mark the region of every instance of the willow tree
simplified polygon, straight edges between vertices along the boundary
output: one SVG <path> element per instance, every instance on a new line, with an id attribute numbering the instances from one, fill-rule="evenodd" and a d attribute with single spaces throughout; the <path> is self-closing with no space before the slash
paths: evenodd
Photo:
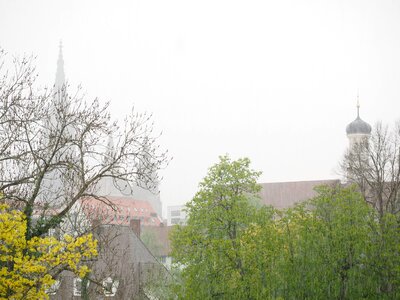
<path id="1" fill-rule="evenodd" d="M 281 288 L 276 293 L 286 299 L 397 299 L 399 286 L 399 247 L 400 237 L 396 223 L 396 216 L 387 213 L 381 221 L 379 217 L 379 213 L 366 203 L 354 185 L 346 188 L 338 187 L 319 187 L 318 196 L 313 199 L 282 212 L 280 218 L 276 220 L 278 234 L 281 238 L 280 251 L 275 265 L 277 269 L 274 273 L 280 275 L 275 279 L 282 283 Z"/>
<path id="2" fill-rule="evenodd" d="M 247 268 L 252 270 L 248 277 L 251 298 L 259 299 L 398 299 L 400 283 L 399 256 L 400 235 L 398 229 L 398 220 L 395 215 L 387 213 L 379 220 L 379 213 L 366 203 L 354 185 L 346 188 L 318 187 L 318 194 L 315 198 L 282 211 L 260 210 L 256 222 L 252 223 L 242 238 L 243 261 Z"/>
<path id="3" fill-rule="evenodd" d="M 283 251 L 285 264 L 284 272 L 286 285 L 285 298 L 299 298 L 350 299 L 363 298 L 368 289 L 374 289 L 367 283 L 364 271 L 366 260 L 366 254 L 371 245 L 370 237 L 371 231 L 370 225 L 373 220 L 373 211 L 363 200 L 360 194 L 353 188 L 344 189 L 340 188 L 320 187 L 318 196 L 312 200 L 288 210 L 279 222 L 281 227 L 287 251 Z"/>

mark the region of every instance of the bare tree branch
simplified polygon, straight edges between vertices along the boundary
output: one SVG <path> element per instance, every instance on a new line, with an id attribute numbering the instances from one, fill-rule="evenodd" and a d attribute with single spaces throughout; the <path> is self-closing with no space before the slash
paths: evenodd
<path id="1" fill-rule="evenodd" d="M 380 123 L 376 123 L 370 138 L 366 139 L 359 143 L 355 144 L 353 148 L 348 150 L 341 164 L 341 169 L 344 176 L 348 182 L 357 184 L 366 201 L 372 205 L 378 212 L 381 217 L 386 212 L 397 214 L 400 210 L 400 200 L 399 196 L 400 186 L 400 129 L 398 123 L 393 130 L 389 130 L 388 126 L 384 126 Z"/>
<path id="2" fill-rule="evenodd" d="M 32 58 L 15 59 L 13 65 L 15 69 L 7 68 L 7 54 L 0 50 L 0 191 L 8 201 L 18 201 L 18 207 L 24 211 L 27 216 L 29 237 L 41 235 L 50 229 L 58 225 L 77 201 L 88 195 L 104 200 L 98 191 L 103 179 L 110 178 L 116 182 L 131 185 L 137 185 L 150 189 L 156 188 L 159 181 L 157 171 L 166 166 L 169 160 L 166 152 L 160 151 L 156 141 L 158 136 L 153 133 L 152 115 L 138 113 L 133 109 L 121 123 L 111 120 L 108 103 L 101 105 L 98 100 L 86 101 L 79 89 L 73 94 L 69 94 L 69 87 L 65 86 L 59 90 L 35 90 L 34 85 L 36 77 L 35 70 L 32 64 Z M 38 228 L 30 221 L 40 209 L 49 216 Z M 107 142 L 111 135 L 115 145 L 110 148 Z"/>

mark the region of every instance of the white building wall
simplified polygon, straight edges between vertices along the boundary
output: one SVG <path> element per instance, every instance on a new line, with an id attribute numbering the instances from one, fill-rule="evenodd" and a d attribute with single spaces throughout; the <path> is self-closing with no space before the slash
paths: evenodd
<path id="1" fill-rule="evenodd" d="M 361 144 L 363 142 L 367 139 L 368 139 L 370 135 L 368 134 L 348 134 L 347 136 L 349 140 L 349 150 L 354 149 L 354 146 L 355 148 L 357 144 Z"/>
<path id="2" fill-rule="evenodd" d="M 180 224 L 178 225 L 184 225 L 186 224 L 187 216 L 186 212 L 184 211 L 186 207 L 184 206 L 186 205 L 179 205 L 175 206 L 168 206 L 167 209 L 167 224 L 168 226 Z"/>

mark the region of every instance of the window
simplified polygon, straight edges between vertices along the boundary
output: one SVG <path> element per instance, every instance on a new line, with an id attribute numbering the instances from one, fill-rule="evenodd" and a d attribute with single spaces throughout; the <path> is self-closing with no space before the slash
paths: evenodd
<path id="1" fill-rule="evenodd" d="M 172 218 L 171 220 L 171 224 L 175 224 L 173 225 L 177 224 L 180 224 L 180 218 Z"/>
<path id="2" fill-rule="evenodd" d="M 74 278 L 73 285 L 73 292 L 74 296 L 81 296 L 82 294 L 82 279 L 78 278 Z M 89 281 L 87 281 L 86 286 L 87 289 L 89 286 Z"/>
<path id="3" fill-rule="evenodd" d="M 54 284 L 52 284 L 49 288 L 45 290 L 46 294 L 51 295 L 55 295 L 57 292 L 61 284 L 61 281 L 60 280 L 56 280 Z"/>
<path id="4" fill-rule="evenodd" d="M 180 216 L 180 210 L 174 210 L 176 211 L 171 211 L 171 216 L 173 217 Z"/>
<path id="5" fill-rule="evenodd" d="M 102 282 L 104 294 L 107 297 L 111 297 L 115 296 L 116 293 L 119 285 L 119 281 L 118 280 L 114 280 L 110 277 L 107 278 Z"/>

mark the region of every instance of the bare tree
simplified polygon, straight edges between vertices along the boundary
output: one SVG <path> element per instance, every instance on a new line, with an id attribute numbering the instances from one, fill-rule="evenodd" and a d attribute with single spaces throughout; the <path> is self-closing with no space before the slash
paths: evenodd
<path id="1" fill-rule="evenodd" d="M 355 144 L 346 154 L 341 164 L 341 169 L 348 183 L 357 183 L 366 201 L 372 205 L 378 212 L 381 217 L 387 212 L 397 214 L 400 210 L 400 145 L 400 122 L 392 130 L 380 123 L 375 125 L 370 137 Z"/>
<path id="2" fill-rule="evenodd" d="M 90 196 L 107 202 L 106 198 L 98 194 L 98 187 L 102 179 L 109 178 L 117 182 L 140 185 L 153 190 L 159 179 L 155 174 L 168 163 L 167 153 L 159 150 L 153 130 L 152 116 L 133 111 L 121 122 L 111 121 L 108 104 L 101 105 L 98 100 L 86 101 L 79 90 L 73 94 L 69 93 L 67 85 L 57 89 L 45 89 L 39 90 L 34 88 L 36 76 L 31 58 L 14 59 L 13 69 L 7 67 L 8 57 L 4 51 L 0 52 L 0 191 L 5 199 L 25 212 L 28 222 L 28 238 L 41 235 L 61 223 L 68 212 L 79 199 Z M 110 150 L 107 144 L 108 136 L 113 136 L 114 147 Z M 33 215 L 40 215 L 39 221 L 32 223 Z"/>

